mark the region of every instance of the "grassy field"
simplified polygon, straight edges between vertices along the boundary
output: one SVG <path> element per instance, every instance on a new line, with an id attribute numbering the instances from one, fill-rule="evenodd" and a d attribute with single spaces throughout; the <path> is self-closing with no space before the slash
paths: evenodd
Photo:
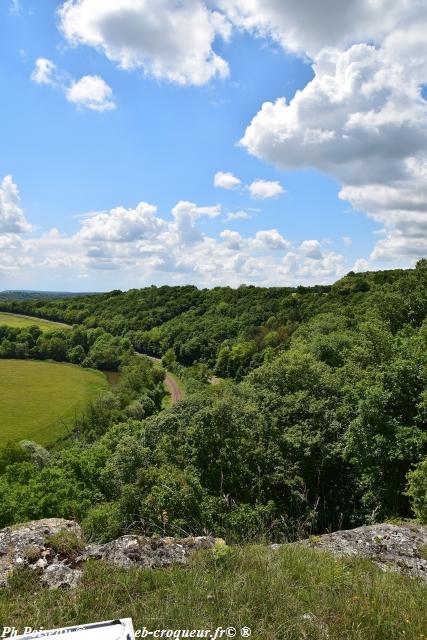
<path id="1" fill-rule="evenodd" d="M 203 552 L 194 559 L 191 567 L 157 570 L 115 569 L 94 560 L 86 566 L 82 582 L 76 591 L 50 591 L 40 586 L 32 570 L 24 570 L 13 577 L 9 587 L 0 591 L 0 619 L 3 624 L 21 628 L 25 625 L 38 629 L 80 624 L 132 616 L 136 629 L 198 629 L 237 628 L 236 638 L 241 638 L 241 628 L 250 627 L 254 640 L 425 640 L 427 631 L 426 587 L 420 582 L 396 574 L 384 573 L 368 561 L 353 559 L 335 559 L 325 553 L 305 548 L 289 546 L 275 552 L 259 545 L 233 549 L 226 558 L 215 559 L 212 552 Z"/>
<path id="2" fill-rule="evenodd" d="M 0 360 L 0 445 L 10 440 L 31 439 L 43 444 L 51 442 L 64 432 L 66 423 L 78 412 L 82 410 L 90 399 L 108 386 L 106 376 L 102 373 L 72 365 L 39 361 L 9 360 Z"/>
<path id="3" fill-rule="evenodd" d="M 0 312 L 0 325 L 5 325 L 19 328 L 23 328 L 36 325 L 39 326 L 42 331 L 51 331 L 55 329 L 68 329 L 71 327 L 65 324 L 23 315 Z"/>

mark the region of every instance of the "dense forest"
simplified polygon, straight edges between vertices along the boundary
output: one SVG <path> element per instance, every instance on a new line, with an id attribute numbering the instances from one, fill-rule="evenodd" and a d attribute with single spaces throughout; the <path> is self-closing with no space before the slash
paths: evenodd
<path id="1" fill-rule="evenodd" d="M 90 295 L 86 293 L 86 294 L 71 292 L 47 292 L 43 291 L 23 290 L 7 290 L 5 291 L 0 291 L 0 301 L 3 302 L 3 301 L 31 299 L 31 300 L 38 299 L 56 298 L 77 297 L 84 295 Z"/>
<path id="2" fill-rule="evenodd" d="M 92 539 L 107 539 L 122 532 L 137 530 L 151 535 L 213 532 L 230 540 L 266 539 L 281 540 L 332 529 L 397 518 L 427 519 L 427 260 L 420 260 L 415 269 L 350 274 L 331 286 L 287 288 L 225 287 L 203 290 L 192 287 L 159 287 L 61 299 L 26 299 L 1 302 L 0 309 L 70 323 L 73 329 L 42 334 L 35 328 L 24 329 L 0 328 L 0 357 L 66 360 L 91 367 L 122 370 L 120 386 L 98 398 L 75 423 L 72 435 L 47 451 L 36 445 L 9 443 L 0 453 L 0 526 L 33 518 L 61 516 L 78 518 Z M 186 399 L 167 409 L 162 408 L 162 369 L 133 354 L 133 350 L 162 357 L 164 365 L 173 370 L 191 372 Z M 208 385 L 211 374 L 222 378 L 220 384 Z"/>

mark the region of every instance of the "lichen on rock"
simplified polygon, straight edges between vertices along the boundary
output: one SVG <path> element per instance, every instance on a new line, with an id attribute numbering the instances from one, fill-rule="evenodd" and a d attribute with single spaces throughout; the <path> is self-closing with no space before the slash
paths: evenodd
<path id="1" fill-rule="evenodd" d="M 27 567 L 38 572 L 43 583 L 50 588 L 72 588 L 77 585 L 81 577 L 84 564 L 88 559 L 99 559 L 121 568 L 136 566 L 149 569 L 177 565 L 185 565 L 193 552 L 199 549 L 215 547 L 216 539 L 211 537 L 165 538 L 151 538 L 135 535 L 124 536 L 105 544 L 84 544 L 80 527 L 76 522 L 62 519 L 46 519 L 6 528 L 0 531 L 0 587 L 6 586 L 10 575 L 17 569 Z"/>
<path id="2" fill-rule="evenodd" d="M 339 531 L 332 533 L 312 537 L 299 543 L 315 548 L 324 550 L 336 555 L 345 556 L 355 556 L 364 557 L 372 560 L 382 569 L 386 571 L 393 571 L 416 577 L 427 582 L 427 559 L 423 557 L 422 549 L 427 543 L 427 527 L 415 524 L 405 525 L 380 524 L 369 526 L 363 526 L 355 529 Z"/>

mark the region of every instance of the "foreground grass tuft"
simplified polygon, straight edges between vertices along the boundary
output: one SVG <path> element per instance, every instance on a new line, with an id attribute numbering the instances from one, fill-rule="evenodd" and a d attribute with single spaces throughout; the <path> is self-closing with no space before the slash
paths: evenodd
<path id="1" fill-rule="evenodd" d="M 46 540 L 47 545 L 56 553 L 60 555 L 66 556 L 83 552 L 85 547 L 85 542 L 76 532 L 64 531 L 62 530 L 55 534 L 48 536 Z"/>
<path id="2" fill-rule="evenodd" d="M 48 628 L 122 617 L 132 617 L 136 628 L 158 629 L 237 627 L 249 626 L 256 640 L 327 640 L 391 640 L 398 639 L 425 640 L 427 636 L 426 587 L 420 582 L 393 573 L 385 573 L 368 561 L 357 559 L 338 559 L 312 549 L 289 546 L 275 552 L 259 545 L 233 549 L 219 559 L 215 553 L 205 551 L 198 554 L 189 567 L 166 570 L 117 570 L 101 562 L 93 561 L 87 564 L 82 583 L 76 591 L 49 591 L 41 587 L 33 573 L 25 571 L 14 576 L 9 587 L 0 592 L 0 621 L 4 624 L 20 627 L 25 625 Z"/>

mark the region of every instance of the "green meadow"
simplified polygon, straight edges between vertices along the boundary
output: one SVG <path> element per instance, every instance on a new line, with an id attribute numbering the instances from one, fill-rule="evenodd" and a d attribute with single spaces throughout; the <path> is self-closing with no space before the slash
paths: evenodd
<path id="1" fill-rule="evenodd" d="M 0 312 L 0 326 L 5 325 L 18 328 L 23 328 L 36 325 L 43 331 L 51 331 L 57 329 L 70 329 L 69 325 L 29 316 Z"/>
<path id="2" fill-rule="evenodd" d="M 50 443 L 66 431 L 67 426 L 75 415 L 82 411 L 91 399 L 108 386 L 107 378 L 103 373 L 68 364 L 63 364 L 44 361 L 10 360 L 0 360 L 0 445 L 8 441 L 26 439 L 34 440 L 44 445 Z"/>

